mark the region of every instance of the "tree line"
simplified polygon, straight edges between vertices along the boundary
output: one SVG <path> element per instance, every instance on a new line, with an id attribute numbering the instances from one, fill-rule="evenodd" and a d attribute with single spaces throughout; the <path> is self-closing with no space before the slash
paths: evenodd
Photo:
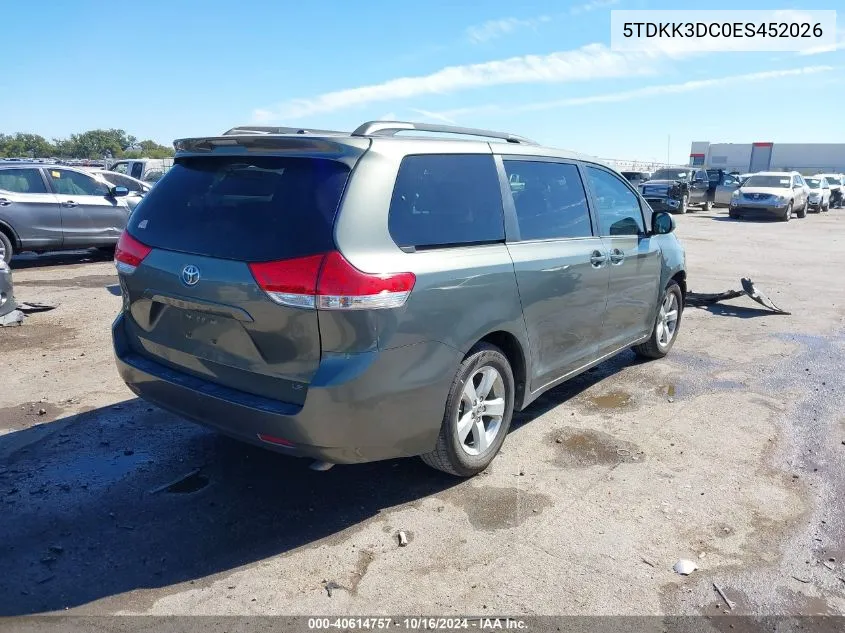
<path id="1" fill-rule="evenodd" d="M 173 149 L 150 140 L 140 140 L 120 129 L 98 129 L 70 135 L 67 139 L 54 138 L 51 142 L 37 134 L 22 133 L 8 134 L 0 133 L 0 157 L 82 159 L 96 159 L 100 160 L 109 155 L 113 158 L 164 158 L 173 156 Z"/>

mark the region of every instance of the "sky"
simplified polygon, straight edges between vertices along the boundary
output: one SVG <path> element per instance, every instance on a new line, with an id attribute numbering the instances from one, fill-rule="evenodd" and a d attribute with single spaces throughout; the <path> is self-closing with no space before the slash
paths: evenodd
<path id="1" fill-rule="evenodd" d="M 533 138 L 541 143 L 606 158 L 687 163 L 692 141 L 731 142 L 845 142 L 845 10 L 841 14 L 837 45 L 805 52 L 618 52 L 610 49 L 610 10 L 677 9 L 679 3 L 638 0 L 474 0 L 429 0 L 423 3 L 264 0 L 237 2 L 213 0 L 145 0 L 141 4 L 76 0 L 67 3 L 3 2 L 5 68 L 0 77 L 0 132 L 34 132 L 51 139 L 95 128 L 121 128 L 139 138 L 170 144 L 175 138 L 218 134 L 237 125 L 256 123 L 350 130 L 371 119 L 392 119 L 447 123 L 500 130 Z M 706 9 L 835 9 L 839 1 L 745 2 L 710 0 Z"/>

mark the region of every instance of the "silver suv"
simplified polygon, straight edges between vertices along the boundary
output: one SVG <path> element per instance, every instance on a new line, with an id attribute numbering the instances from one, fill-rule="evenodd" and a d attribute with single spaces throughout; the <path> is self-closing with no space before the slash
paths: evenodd
<path id="1" fill-rule="evenodd" d="M 0 166 L 0 261 L 10 261 L 14 253 L 23 250 L 42 252 L 61 249 L 68 250 L 97 247 L 113 249 L 127 223 L 129 208 L 126 198 L 130 191 L 125 187 L 113 185 L 81 170 L 61 165 L 46 165 L 35 163 L 13 163 Z"/>
<path id="2" fill-rule="evenodd" d="M 400 122 L 370 122 L 349 133 L 278 128 L 236 128 L 221 136 L 178 140 L 175 164 L 135 210 L 115 252 L 124 305 L 112 328 L 119 373 L 135 394 L 168 410 L 241 439 L 287 454 L 315 458 L 315 467 L 419 455 L 431 466 L 459 476 L 473 476 L 489 464 L 505 440 L 514 409 L 522 410 L 545 391 L 628 348 L 653 359 L 666 355 L 676 338 L 684 304 L 685 263 L 670 214 L 654 212 L 620 174 L 593 159 L 547 148 L 508 133 Z M 401 135 L 405 131 L 452 134 L 446 139 Z"/>

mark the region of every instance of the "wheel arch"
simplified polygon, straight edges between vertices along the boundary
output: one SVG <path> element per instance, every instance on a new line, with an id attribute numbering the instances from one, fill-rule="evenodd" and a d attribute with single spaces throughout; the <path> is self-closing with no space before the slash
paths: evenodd
<path id="1" fill-rule="evenodd" d="M 515 395 L 514 410 L 520 410 L 524 405 L 528 381 L 528 365 L 524 347 L 517 336 L 507 330 L 497 330 L 486 335 L 476 343 L 488 343 L 499 348 L 508 360 L 514 375 Z"/>
<path id="2" fill-rule="evenodd" d="M 0 232 L 3 232 L 11 241 L 14 248 L 19 249 L 21 248 L 21 243 L 19 238 L 17 234 L 13 228 L 6 222 L 0 219 Z"/>

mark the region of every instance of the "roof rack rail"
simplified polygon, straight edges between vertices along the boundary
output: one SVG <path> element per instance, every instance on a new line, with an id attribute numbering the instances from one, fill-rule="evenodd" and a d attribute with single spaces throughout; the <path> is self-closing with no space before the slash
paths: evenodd
<path id="1" fill-rule="evenodd" d="M 239 126 L 224 132 L 223 136 L 253 134 L 261 135 L 274 134 L 319 134 L 346 135 L 349 133 L 333 130 L 327 130 L 307 128 L 287 127 L 261 126 Z"/>
<path id="2" fill-rule="evenodd" d="M 501 139 L 510 143 L 521 144 L 538 145 L 535 141 L 513 134 L 488 130 L 445 125 L 398 121 L 371 121 L 363 124 L 352 132 L 352 136 L 392 136 L 399 132 L 406 131 L 416 131 L 455 134 Z"/>

